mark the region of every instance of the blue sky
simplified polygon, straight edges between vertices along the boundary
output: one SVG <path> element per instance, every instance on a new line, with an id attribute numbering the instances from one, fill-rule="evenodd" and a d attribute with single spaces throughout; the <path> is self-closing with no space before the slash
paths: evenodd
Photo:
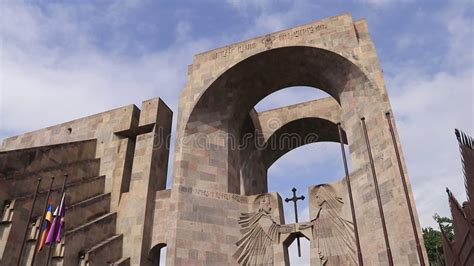
<path id="1" fill-rule="evenodd" d="M 140 104 L 142 100 L 158 96 L 163 98 L 177 115 L 177 104 L 179 92 L 186 82 L 187 65 L 191 63 L 193 54 L 260 35 L 350 11 L 354 19 L 366 18 L 381 62 L 401 138 L 420 217 L 423 226 L 435 226 L 431 217 L 435 211 L 447 216 L 449 210 L 444 189 L 449 186 L 460 200 L 465 198 L 458 149 L 454 134 L 455 126 L 474 136 L 473 82 L 474 66 L 473 6 L 472 1 L 357 0 L 347 1 L 285 0 L 281 1 L 259 0 L 197 1 L 66 1 L 7 1 L 0 2 L 0 52 L 0 139 L 74 119 L 131 103 Z M 343 174 L 338 146 L 334 144 L 317 144 L 302 147 L 287 154 L 270 168 L 269 179 L 270 189 L 278 190 L 285 198 L 293 185 L 306 195 L 307 185 L 339 179 Z M 259 111 L 322 97 L 323 93 L 310 88 L 292 88 L 272 94 L 257 105 Z"/>

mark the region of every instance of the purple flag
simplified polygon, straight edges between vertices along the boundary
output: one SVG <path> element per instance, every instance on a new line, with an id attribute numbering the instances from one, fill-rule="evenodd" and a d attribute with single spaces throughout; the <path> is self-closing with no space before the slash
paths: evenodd
<path id="1" fill-rule="evenodd" d="M 65 207 L 65 193 L 64 193 L 62 198 L 61 203 L 58 220 L 58 226 L 56 236 L 56 242 L 60 242 L 61 240 L 62 230 L 63 232 L 64 226 Z"/>
<path id="2" fill-rule="evenodd" d="M 54 218 L 47 236 L 45 243 L 51 245 L 54 241 L 59 242 L 60 240 L 61 232 L 63 228 L 65 211 L 64 204 L 65 193 L 63 193 L 60 205 L 57 206 L 53 214 Z"/>

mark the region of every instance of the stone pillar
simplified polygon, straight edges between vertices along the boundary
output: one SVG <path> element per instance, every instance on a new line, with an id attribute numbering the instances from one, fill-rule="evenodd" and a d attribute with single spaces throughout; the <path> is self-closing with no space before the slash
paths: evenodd
<path id="1" fill-rule="evenodd" d="M 129 193 L 124 193 L 124 197 L 119 206 L 118 224 L 119 232 L 124 233 L 124 244 L 123 249 L 124 257 L 130 256 L 132 265 L 151 265 L 152 261 L 148 260 L 148 254 L 150 250 L 151 236 L 153 224 L 153 214 L 155 195 L 155 191 L 166 189 L 166 184 L 169 150 L 169 137 L 171 132 L 172 112 L 159 98 L 156 98 L 143 102 L 140 116 L 138 134 L 136 139 Z"/>

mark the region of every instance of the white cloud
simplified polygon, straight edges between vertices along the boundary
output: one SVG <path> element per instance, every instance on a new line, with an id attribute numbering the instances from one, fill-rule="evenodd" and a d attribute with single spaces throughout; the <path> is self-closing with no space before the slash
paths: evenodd
<path id="1" fill-rule="evenodd" d="M 176 42 L 165 50 L 147 52 L 132 58 L 118 55 L 113 49 L 121 49 L 120 44 L 106 52 L 97 47 L 94 34 L 86 30 L 90 25 L 77 19 L 71 7 L 63 6 L 55 6 L 45 11 L 31 5 L 16 3 L 3 5 L 1 32 L 2 39 L 1 56 L 0 124 L 4 135 L 17 134 L 74 119 L 135 102 L 139 107 L 142 100 L 158 96 L 162 97 L 176 112 L 178 93 L 184 85 L 186 77 L 187 62 L 191 62 L 193 54 L 211 47 L 211 41 L 203 39 L 183 41 L 180 37 L 192 29 L 184 23 L 178 23 Z M 124 13 L 125 6 L 114 5 L 110 13 L 106 13 L 103 17 L 114 17 Z M 128 7 L 133 1 L 123 3 Z M 129 42 L 126 38 L 121 42 Z"/>
<path id="2" fill-rule="evenodd" d="M 253 8 L 260 9 L 264 9 L 271 5 L 272 4 L 272 0 L 227 0 L 226 2 L 236 9 L 243 11 L 245 11 L 249 9 L 255 9 Z"/>
<path id="3" fill-rule="evenodd" d="M 115 25 L 121 25 L 125 24 L 128 20 L 128 14 L 129 14 L 131 10 L 136 9 L 141 7 L 145 1 L 137 0 L 122 0 L 120 1 L 113 1 L 112 4 L 107 7 L 104 15 L 107 21 Z"/>
<path id="4" fill-rule="evenodd" d="M 449 214 L 445 187 L 450 187 L 461 202 L 465 197 L 460 159 L 457 142 L 454 133 L 454 128 L 461 128 L 470 134 L 474 133 L 473 117 L 473 85 L 472 78 L 474 74 L 474 69 L 472 68 L 455 74 L 439 73 L 432 77 L 425 77 L 414 69 L 407 70 L 397 75 L 393 80 L 389 80 L 389 87 L 398 89 L 391 91 L 393 108 L 398 122 L 398 129 L 402 142 L 417 203 L 419 214 L 423 226 L 435 225 L 432 216 L 436 211 L 445 216 Z"/>
<path id="5" fill-rule="evenodd" d="M 366 3 L 372 5 L 379 7 L 391 4 L 404 3 L 411 2 L 414 0 L 356 0 L 356 2 Z"/>
<path id="6" fill-rule="evenodd" d="M 473 67 L 474 61 L 474 47 L 473 49 L 474 42 L 472 12 L 472 1 L 468 0 L 460 0 L 453 3 L 439 13 L 435 17 L 441 24 L 445 26 L 449 34 L 445 36 L 446 40 L 449 44 L 445 60 L 449 67 L 453 67 L 458 69 L 463 68 L 468 68 Z"/>
<path id="7" fill-rule="evenodd" d="M 191 25 L 189 22 L 185 21 L 182 21 L 178 23 L 176 27 L 176 38 L 178 41 L 182 41 L 186 39 L 187 39 L 188 35 L 192 29 Z"/>
<path id="8" fill-rule="evenodd" d="M 315 14 L 324 9 L 323 5 L 309 0 L 281 1 L 271 1 L 261 0 L 257 1 L 237 0 L 229 0 L 240 14 L 244 17 L 248 17 L 252 13 L 253 26 L 247 29 L 243 34 L 239 32 L 239 39 L 252 38 L 256 36 L 280 30 L 301 23 L 301 18 L 308 17 L 312 19 L 316 19 Z M 284 8 L 277 9 L 279 5 L 284 6 Z"/>
<path id="9" fill-rule="evenodd" d="M 473 136 L 474 132 L 474 68 L 472 27 L 468 27 L 470 19 L 465 12 L 465 6 L 457 4 L 451 4 L 434 18 L 447 28 L 448 34 L 444 36 L 448 46 L 445 54 L 441 55 L 443 65 L 439 66 L 437 73 L 432 74 L 426 73 L 424 65 L 398 66 L 399 72 L 393 76 L 386 77 L 391 98 L 403 147 L 422 226 L 428 226 L 437 227 L 432 217 L 435 212 L 445 216 L 450 216 L 450 214 L 445 187 L 449 187 L 461 203 L 466 199 L 459 151 L 457 141 L 454 134 L 454 128 L 458 128 Z"/>
<path id="10" fill-rule="evenodd" d="M 146 51 L 132 58 L 119 53 L 132 41 L 124 36 L 114 34 L 109 41 L 110 50 L 106 51 L 97 46 L 96 33 L 89 31 L 94 21 L 84 22 L 77 12 L 97 12 L 88 6 L 81 6 L 82 11 L 65 5 L 52 6 L 46 11 L 34 6 L 22 3 L 11 3 L 2 5 L 1 32 L 2 39 L 0 69 L 0 142 L 4 138 L 68 121 L 133 103 L 140 107 L 143 100 L 160 97 L 168 104 L 175 113 L 173 122 L 176 126 L 178 94 L 186 82 L 187 65 L 191 62 L 193 54 L 213 47 L 211 40 L 186 38 L 192 29 L 188 22 L 178 22 L 175 30 L 176 40 L 168 48 L 154 51 Z M 121 4 L 115 3 L 106 10 L 100 23 L 108 25 L 111 30 L 122 25 L 129 8 L 138 8 L 134 0 Z M 167 176 L 171 176 L 173 162 L 171 159 Z M 170 158 L 173 158 L 174 143 L 172 143 Z M 167 184 L 171 184 L 171 177 Z"/>

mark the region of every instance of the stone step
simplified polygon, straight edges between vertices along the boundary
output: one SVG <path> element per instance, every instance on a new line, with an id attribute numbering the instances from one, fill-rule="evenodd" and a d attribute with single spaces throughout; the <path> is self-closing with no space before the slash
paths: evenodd
<path id="1" fill-rule="evenodd" d="M 105 181 L 105 176 L 95 176 L 97 177 L 85 178 L 81 179 L 70 183 L 66 185 L 66 207 L 71 206 L 87 200 L 94 197 L 98 196 L 104 193 Z M 10 200 L 15 200 L 15 209 L 21 209 L 29 210 L 31 206 L 33 195 L 27 194 Z M 34 208 L 32 218 L 43 214 L 44 203 L 46 199 L 47 191 L 40 191 L 37 197 L 37 203 Z M 51 192 L 51 199 L 55 208 L 57 203 L 58 204 L 61 188 L 57 188 Z"/>
<path id="2" fill-rule="evenodd" d="M 99 265 L 108 265 L 118 260 L 122 257 L 122 251 L 123 235 L 115 235 L 95 245 L 89 249 L 82 252 L 84 254 L 81 258 L 80 266 Z"/>
<path id="3" fill-rule="evenodd" d="M 106 214 L 110 212 L 110 202 L 111 196 L 110 192 L 105 194 L 100 194 L 98 195 L 72 205 L 69 205 L 66 209 L 65 224 L 66 230 L 70 230 L 88 222 L 96 218 Z"/>
<path id="4" fill-rule="evenodd" d="M 130 266 L 130 258 L 128 257 L 124 257 L 119 260 L 112 263 L 109 265 L 118 266 Z"/>
<path id="5" fill-rule="evenodd" d="M 99 175 L 100 169 L 100 159 L 89 159 L 53 167 L 34 172 L 30 172 L 17 175 L 9 176 L 5 178 L 0 178 L 0 187 L 7 187 L 6 193 L 6 197 L 11 198 L 15 198 L 29 193 L 33 194 L 36 188 L 37 180 L 38 176 L 43 178 L 40 187 L 40 191 L 44 191 L 49 189 L 51 175 L 55 177 L 53 185 L 53 189 L 61 189 L 64 179 L 64 174 L 68 173 L 68 183 L 72 183 L 89 177 L 95 177 Z"/>
<path id="6" fill-rule="evenodd" d="M 115 235 L 117 213 L 109 213 L 87 223 L 68 231 L 66 231 L 64 239 L 64 251 L 62 255 L 63 263 L 65 265 L 78 265 L 81 251 L 94 246 L 103 241 L 110 238 Z"/>
<path id="7" fill-rule="evenodd" d="M 109 213 L 87 223 L 73 229 L 65 232 L 61 243 L 56 244 L 52 252 L 51 265 L 79 265 L 79 261 L 81 250 L 84 250 L 112 237 L 115 235 L 116 213 Z M 38 253 L 37 259 L 35 265 L 46 265 L 48 247 L 42 251 Z"/>
<path id="8" fill-rule="evenodd" d="M 72 162 L 65 163 L 48 167 L 33 171 L 28 171 L 20 173 L 9 175 L 4 175 L 0 176 L 0 182 L 8 182 L 19 181 L 25 179 L 42 177 L 48 180 L 51 176 L 55 176 L 56 179 L 62 177 L 66 172 L 71 176 L 77 175 L 78 176 L 83 176 L 90 172 L 98 171 L 99 169 L 96 168 L 98 163 L 100 165 L 100 158 L 93 158 L 91 159 L 80 160 Z M 82 169 L 82 173 L 77 171 Z M 89 166 L 85 168 L 84 166 Z M 79 168 L 78 170 L 75 168 Z"/>
<path id="9" fill-rule="evenodd" d="M 96 176 L 98 177 L 88 178 L 75 182 L 66 186 L 67 205 L 70 206 L 85 200 L 104 193 L 105 185 L 105 176 Z"/>
<path id="10" fill-rule="evenodd" d="M 24 149 L 0 152 L 0 177 L 4 177 L 28 172 L 32 172 L 51 167 L 57 166 L 63 164 L 95 158 L 96 146 L 96 140 L 88 140 L 83 141 L 36 147 Z"/>

